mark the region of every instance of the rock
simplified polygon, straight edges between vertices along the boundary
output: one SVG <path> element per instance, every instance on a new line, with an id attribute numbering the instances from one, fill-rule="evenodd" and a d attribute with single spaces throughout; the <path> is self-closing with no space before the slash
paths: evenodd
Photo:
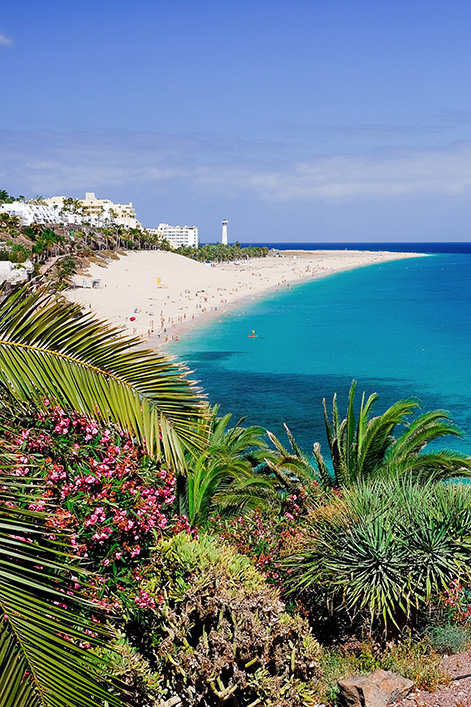
<path id="1" fill-rule="evenodd" d="M 384 707 L 400 699 L 404 699 L 414 686 L 413 682 L 390 671 L 386 671 L 378 669 L 366 677 L 357 675 L 339 681 L 338 684 L 340 691 L 340 702 L 347 707 Z"/>
<path id="2" fill-rule="evenodd" d="M 177 696 L 173 696 L 167 700 L 162 703 L 161 704 L 162 707 L 181 707 L 182 701 L 181 703 L 181 699 Z"/>

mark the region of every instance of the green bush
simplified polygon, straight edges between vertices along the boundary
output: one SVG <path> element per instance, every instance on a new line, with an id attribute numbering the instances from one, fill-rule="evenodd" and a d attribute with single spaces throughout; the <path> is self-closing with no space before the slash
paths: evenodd
<path id="1" fill-rule="evenodd" d="M 438 625 L 429 627 L 427 631 L 428 636 L 435 649 L 441 653 L 453 654 L 463 652 L 468 648 L 471 639 L 470 632 L 464 627 L 448 623 L 444 625 Z"/>
<path id="2" fill-rule="evenodd" d="M 153 563 L 141 581 L 142 610 L 133 617 L 128 626 L 135 636 L 142 635 L 140 650 L 158 674 L 163 676 L 161 687 L 166 698 L 177 694 L 185 707 L 209 707 L 227 703 L 241 705 L 262 704 L 268 707 L 292 707 L 315 704 L 315 684 L 318 678 L 320 649 L 303 618 L 286 614 L 276 590 L 269 586 L 247 557 L 241 556 L 230 546 L 208 536 L 193 541 L 188 535 L 181 534 L 158 544 Z"/>
<path id="3" fill-rule="evenodd" d="M 24 246 L 20 244 L 14 244 L 10 242 L 6 244 L 2 242 L 0 245 L 0 261 L 10 261 L 13 263 L 24 263 L 27 259 L 31 257 L 31 252 Z"/>

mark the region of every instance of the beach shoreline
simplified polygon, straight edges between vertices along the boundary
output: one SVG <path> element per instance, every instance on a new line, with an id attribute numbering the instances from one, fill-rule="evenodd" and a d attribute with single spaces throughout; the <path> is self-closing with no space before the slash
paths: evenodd
<path id="1" fill-rule="evenodd" d="M 231 262 L 203 264 L 168 251 L 128 251 L 117 260 L 110 260 L 107 265 L 92 263 L 85 273 L 73 276 L 74 286 L 68 289 L 65 294 L 69 299 L 119 327 L 124 333 L 141 337 L 144 344 L 151 348 L 161 348 L 184 337 L 188 338 L 193 329 L 249 305 L 252 301 L 298 284 L 361 267 L 397 260 L 428 256 L 420 253 L 399 253 L 383 251 L 318 251 L 282 251 L 282 256 L 269 255 L 263 258 Z"/>

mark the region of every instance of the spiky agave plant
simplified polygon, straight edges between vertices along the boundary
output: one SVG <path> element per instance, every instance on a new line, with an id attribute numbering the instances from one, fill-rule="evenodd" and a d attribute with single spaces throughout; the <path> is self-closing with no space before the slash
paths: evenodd
<path id="1" fill-rule="evenodd" d="M 21 404 L 40 406 L 46 396 L 65 408 L 79 411 L 105 424 L 113 423 L 119 428 L 129 431 L 151 455 L 164 456 L 169 464 L 176 466 L 184 464 L 184 449 L 203 451 L 207 438 L 207 411 L 198 388 L 187 379 L 187 370 L 161 353 L 140 348 L 140 339 L 123 336 L 119 330 L 87 313 L 82 312 L 79 307 L 43 289 L 32 292 L 27 288 L 22 288 L 7 296 L 0 305 L 0 395 Z"/>
<path id="2" fill-rule="evenodd" d="M 325 591 L 327 600 L 334 606 L 343 604 L 352 612 L 369 616 L 371 622 L 380 621 L 385 631 L 394 626 L 401 628 L 408 623 L 412 612 L 427 604 L 457 578 L 471 578 L 471 488 L 465 484 L 448 484 L 424 483 L 410 478 L 396 477 L 361 483 L 344 491 L 341 498 L 333 501 L 332 511 L 328 516 L 312 514 L 312 535 L 302 552 L 287 561 L 297 576 L 297 588 Z"/>

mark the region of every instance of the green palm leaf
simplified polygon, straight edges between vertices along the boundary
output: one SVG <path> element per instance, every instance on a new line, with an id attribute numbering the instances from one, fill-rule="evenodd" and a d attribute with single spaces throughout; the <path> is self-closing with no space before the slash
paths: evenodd
<path id="1" fill-rule="evenodd" d="M 185 503 L 182 504 L 188 514 L 191 526 L 202 523 L 219 507 L 224 508 L 227 513 L 231 509 L 237 511 L 244 507 L 258 507 L 266 504 L 267 499 L 274 499 L 273 482 L 263 475 L 254 473 L 254 468 L 265 458 L 267 445 L 263 437 L 265 429 L 255 426 L 244 428 L 240 426 L 242 419 L 232 428 L 227 429 L 231 415 L 227 414 L 221 418 L 217 418 L 218 408 L 216 405 L 212 411 L 208 451 L 189 463 L 184 486 Z"/>
<path id="2" fill-rule="evenodd" d="M 50 397 L 67 409 L 75 409 L 106 424 L 113 422 L 120 428 L 129 431 L 151 454 L 164 455 L 169 463 L 176 465 L 183 462 L 183 448 L 202 450 L 205 443 L 205 409 L 198 389 L 186 379 L 186 370 L 160 353 L 139 348 L 139 339 L 125 337 L 115 328 L 81 311 L 78 307 L 43 290 L 33 293 L 23 288 L 9 295 L 0 306 L 0 384 L 5 394 L 19 402 L 40 405 L 44 396 Z"/>
<path id="3" fill-rule="evenodd" d="M 0 609 L 2 616 L 0 624 L 0 704 L 4 707 L 100 707 L 106 704 L 110 707 L 121 705 L 122 701 L 113 695 L 103 679 L 107 666 L 95 653 L 80 646 L 84 642 L 97 646 L 104 645 L 103 630 L 82 616 L 84 608 L 98 613 L 97 607 L 77 594 L 70 596 L 69 587 L 61 578 L 65 547 L 60 543 L 44 542 L 44 515 L 11 507 L 26 490 L 27 479 L 18 480 L 2 474 L 0 480 L 2 490 L 0 500 Z"/>
<path id="4" fill-rule="evenodd" d="M 449 412 L 442 410 L 436 410 L 423 414 L 410 424 L 402 435 L 389 449 L 385 458 L 386 467 L 395 469 L 400 473 L 413 472 L 417 477 L 433 475 L 437 478 L 445 479 L 458 476 L 469 476 L 471 469 L 471 459 L 461 453 L 445 450 L 425 453 L 421 451 L 431 442 L 448 435 L 463 437 L 463 432 L 451 422 Z"/>
<path id="5" fill-rule="evenodd" d="M 294 437 L 286 424 L 284 424 L 292 451 L 287 450 L 273 433 L 267 432 L 268 437 L 274 446 L 276 451 L 266 452 L 265 459 L 265 463 L 281 484 L 284 489 L 291 493 L 299 493 L 303 488 L 304 484 L 309 483 L 314 481 L 318 482 L 322 477 L 322 472 L 314 468 L 307 456 L 295 441 Z M 318 444 L 318 455 L 320 456 L 320 447 Z M 316 455 L 316 445 L 313 453 Z"/>
<path id="6" fill-rule="evenodd" d="M 356 472 L 358 476 L 367 475 L 371 476 L 375 473 L 383 462 L 387 451 L 393 442 L 392 433 L 397 426 L 404 423 L 406 416 L 411 414 L 412 410 L 418 406 L 418 402 L 411 400 L 403 400 L 395 403 L 380 416 L 370 419 L 367 424 L 363 437 L 362 447 L 358 450 L 357 468 Z"/>
<path id="7" fill-rule="evenodd" d="M 407 426 L 405 421 L 420 404 L 411 398 L 397 401 L 379 416 L 371 417 L 372 408 L 379 397 L 374 392 L 366 401 L 364 392 L 361 401 L 358 422 L 355 422 L 354 405 L 356 381 L 352 381 L 349 394 L 346 417 L 340 422 L 336 394 L 333 399 L 332 421 L 329 420 L 325 399 L 323 402 L 325 425 L 333 469 L 333 474 L 329 473 L 318 444 L 314 444 L 314 455 L 320 479 L 325 486 L 347 487 L 364 480 L 411 472 L 423 481 L 431 476 L 436 479 L 448 479 L 459 476 L 469 476 L 471 471 L 471 459 L 462 454 L 445 450 L 427 453 L 421 451 L 430 443 L 447 435 L 463 436 L 462 431 L 451 422 L 449 412 L 438 410 L 424 413 Z M 396 440 L 393 436 L 399 426 L 406 427 Z"/>
<path id="8" fill-rule="evenodd" d="M 328 488 L 332 486 L 333 482 L 332 474 L 330 474 L 321 452 L 321 445 L 318 443 L 314 443 L 313 448 L 314 457 L 315 459 L 320 480 L 324 488 Z"/>

